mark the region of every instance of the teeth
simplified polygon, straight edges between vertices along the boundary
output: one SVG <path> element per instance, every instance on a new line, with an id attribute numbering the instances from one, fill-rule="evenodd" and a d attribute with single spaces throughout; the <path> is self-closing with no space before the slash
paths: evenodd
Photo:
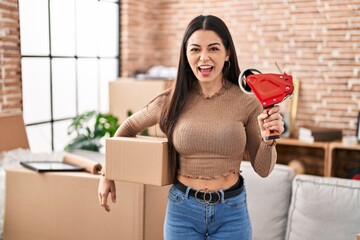
<path id="1" fill-rule="evenodd" d="M 213 66 L 199 66 L 200 69 L 209 69 Z"/>

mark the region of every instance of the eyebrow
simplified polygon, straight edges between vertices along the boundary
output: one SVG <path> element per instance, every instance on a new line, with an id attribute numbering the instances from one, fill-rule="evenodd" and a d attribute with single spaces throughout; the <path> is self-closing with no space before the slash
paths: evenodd
<path id="1" fill-rule="evenodd" d="M 215 45 L 217 45 L 221 46 L 221 44 L 216 42 L 214 43 L 212 43 L 207 46 L 210 47 Z M 190 44 L 190 46 L 202 47 L 199 45 L 199 44 Z"/>

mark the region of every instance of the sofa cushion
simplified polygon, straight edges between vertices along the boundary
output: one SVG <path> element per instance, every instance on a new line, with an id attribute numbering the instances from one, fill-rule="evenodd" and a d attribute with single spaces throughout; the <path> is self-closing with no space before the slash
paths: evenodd
<path id="1" fill-rule="evenodd" d="M 330 177 L 321 177 L 306 175 L 298 175 L 293 182 L 291 207 L 290 205 L 289 212 L 286 240 L 290 240 L 317 240 L 322 239 L 331 240 L 354 239 L 356 234 L 360 231 L 360 181 Z"/>
<path id="2" fill-rule="evenodd" d="M 250 163 L 251 162 L 243 161 L 241 165 L 242 172 L 245 182 L 248 198 L 248 207 L 253 229 L 253 240 L 263 239 L 280 240 L 285 240 L 288 211 L 290 204 L 292 181 L 294 177 L 294 174 L 291 168 L 285 165 L 276 164 L 276 165 L 272 173 L 266 178 L 260 177 L 253 169 Z"/>

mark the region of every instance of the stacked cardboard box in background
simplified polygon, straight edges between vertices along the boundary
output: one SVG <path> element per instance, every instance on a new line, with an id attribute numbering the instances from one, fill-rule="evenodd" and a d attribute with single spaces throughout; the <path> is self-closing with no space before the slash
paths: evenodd
<path id="1" fill-rule="evenodd" d="M 21 113 L 15 113 L 13 114 L 4 114 L 0 115 L 0 153 L 6 151 L 17 148 L 22 148 L 27 149 L 29 148 L 29 144 L 24 124 L 24 121 Z"/>
<path id="2" fill-rule="evenodd" d="M 99 205 L 97 191 L 99 176 L 83 172 L 62 172 L 41 174 L 19 167 L 6 170 L 4 240 L 37 239 L 67 240 L 72 239 L 80 240 L 103 239 L 140 240 L 156 240 L 163 239 L 163 225 L 166 208 L 169 186 L 160 187 L 135 183 L 116 182 L 117 192 L 117 200 L 116 204 L 111 203 L 110 195 L 108 201 L 112 210 L 109 214 Z M 126 119 L 128 111 L 136 112 L 142 108 L 170 85 L 172 81 L 156 80 L 147 80 L 122 79 L 109 83 L 110 112 L 119 118 L 120 122 Z M 1 118 L 0 131 L 0 151 L 6 151 L 20 147 L 29 149 L 24 123 L 20 113 L 15 118 L 11 117 Z M 148 130 L 151 136 L 164 136 L 158 126 Z M 160 177 L 160 185 L 168 184 L 166 178 Z M 160 168 L 168 168 L 160 164 Z M 164 151 L 162 151 L 162 156 L 166 155 Z"/>
<path id="3" fill-rule="evenodd" d="M 4 240 L 17 240 L 25 239 L 29 240 L 48 239 L 56 240 L 71 239 L 77 240 L 106 239 L 141 240 L 157 240 L 162 239 L 163 231 L 163 224 L 166 206 L 168 187 L 163 188 L 132 183 L 116 182 L 117 203 L 113 204 L 109 195 L 109 204 L 112 212 L 107 213 L 99 204 L 97 197 L 97 191 L 99 176 L 86 173 L 51 173 L 39 174 L 26 169 L 17 168 L 6 170 L 6 186 Z"/>
<path id="4" fill-rule="evenodd" d="M 4 240 L 36 240 L 40 239 L 63 240 L 86 240 L 111 239 L 134 240 L 158 240 L 163 238 L 163 223 L 166 207 L 168 187 L 157 187 L 140 184 L 116 182 L 117 194 L 117 202 L 113 204 L 109 195 L 108 202 L 112 211 L 108 213 L 98 204 L 97 191 L 99 176 L 81 172 L 77 173 L 67 173 L 63 172 L 39 174 L 30 170 L 18 168 L 6 171 Z"/>
<path id="5" fill-rule="evenodd" d="M 134 240 L 158 240 L 163 238 L 163 224 L 166 208 L 169 186 L 161 187 L 132 183 L 116 182 L 117 192 L 117 200 L 116 204 L 111 203 L 110 195 L 108 201 L 112 210 L 109 214 L 99 205 L 97 193 L 99 179 L 98 175 L 82 172 L 57 172 L 40 174 L 23 168 L 20 166 L 6 170 L 4 234 L 4 240 L 20 240 L 24 239 L 31 240 L 45 239 L 58 240 L 84 240 L 111 239 Z M 22 116 L 18 115 L 12 116 L 0 117 L 1 136 L 0 146 L 2 151 L 7 151 L 19 147 L 28 148 L 28 142 Z"/>
<path id="6" fill-rule="evenodd" d="M 128 110 L 134 113 L 139 110 L 140 110 L 148 104 L 152 100 L 161 93 L 171 86 L 171 84 L 174 82 L 170 80 L 138 80 L 131 78 L 121 78 L 115 81 L 111 81 L 109 84 L 109 112 L 118 117 L 120 122 L 123 122 L 128 116 Z M 164 133 L 160 129 L 158 125 L 150 128 L 149 133 L 150 136 L 164 136 Z"/>

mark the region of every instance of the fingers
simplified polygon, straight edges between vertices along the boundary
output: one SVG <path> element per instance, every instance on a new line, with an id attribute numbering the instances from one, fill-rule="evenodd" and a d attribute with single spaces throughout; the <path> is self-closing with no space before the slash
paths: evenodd
<path id="1" fill-rule="evenodd" d="M 282 121 L 283 118 L 281 114 L 279 113 L 275 113 L 271 115 L 268 115 L 268 117 L 264 119 L 264 123 L 266 123 L 276 121 Z"/>
<path id="2" fill-rule="evenodd" d="M 110 212 L 110 208 L 108 204 L 107 203 L 108 192 L 101 194 L 101 203 L 100 203 L 103 208 L 104 206 L 104 209 L 108 212 Z"/>
<path id="3" fill-rule="evenodd" d="M 115 203 L 116 203 L 116 190 L 115 185 L 112 185 L 111 190 L 111 194 L 112 202 Z"/>
<path id="4" fill-rule="evenodd" d="M 277 112 L 272 114 L 268 114 L 265 109 L 264 112 L 259 115 L 258 117 L 258 121 L 262 122 L 267 123 L 275 121 L 282 121 L 282 117 L 280 113 Z"/>
<path id="5" fill-rule="evenodd" d="M 264 131 L 266 129 L 272 130 L 276 130 L 281 134 L 284 130 L 284 124 L 282 115 L 280 113 L 280 107 L 277 105 L 270 109 L 265 109 L 258 117 L 259 125 L 262 131 Z"/>
<path id="6" fill-rule="evenodd" d="M 266 128 L 270 130 L 275 130 L 279 132 L 280 134 L 284 132 L 284 123 L 281 121 L 274 121 L 267 123 L 263 125 L 265 129 Z"/>
<path id="7" fill-rule="evenodd" d="M 108 198 L 110 192 L 111 194 L 112 202 L 114 202 L 115 204 L 116 198 L 116 193 L 115 182 L 102 179 L 101 179 L 99 183 L 98 194 L 98 200 L 100 205 L 108 212 L 110 212 L 110 208 L 108 204 Z"/>
<path id="8" fill-rule="evenodd" d="M 275 105 L 275 106 L 271 108 L 271 109 L 267 111 L 268 115 L 272 115 L 279 112 L 280 111 L 280 107 L 277 105 Z M 265 109 L 264 111 L 266 111 Z"/>
<path id="9" fill-rule="evenodd" d="M 258 117 L 258 121 L 262 122 L 270 116 L 268 114 L 265 109 L 264 112 L 259 115 Z"/>
<path id="10" fill-rule="evenodd" d="M 283 118 L 280 113 L 276 113 L 272 115 L 271 115 L 266 119 L 264 120 L 263 127 L 272 130 L 276 130 L 281 134 L 284 130 L 284 125 Z"/>

